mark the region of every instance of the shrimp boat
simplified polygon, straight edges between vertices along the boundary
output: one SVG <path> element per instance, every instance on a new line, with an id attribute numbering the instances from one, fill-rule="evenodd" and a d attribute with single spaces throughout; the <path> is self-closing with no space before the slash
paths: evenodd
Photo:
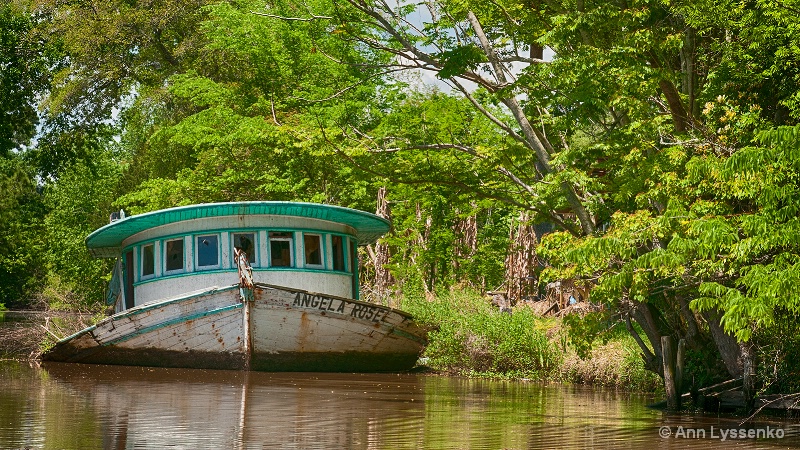
<path id="1" fill-rule="evenodd" d="M 426 343 L 425 333 L 407 312 L 359 300 L 357 246 L 372 243 L 389 230 L 389 223 L 381 217 L 357 210 L 322 204 L 287 202 L 238 202 L 203 204 L 166 209 L 134 216 L 112 215 L 112 222 L 87 236 L 86 247 L 97 258 L 117 258 L 106 300 L 114 309 L 114 314 L 86 329 L 63 339 L 41 357 L 48 361 L 167 367 L 280 371 L 369 372 L 411 370 Z"/>

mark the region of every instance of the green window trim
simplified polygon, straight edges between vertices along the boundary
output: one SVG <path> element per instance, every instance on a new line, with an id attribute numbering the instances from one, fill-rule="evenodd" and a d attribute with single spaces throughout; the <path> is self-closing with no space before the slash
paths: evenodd
<path id="1" fill-rule="evenodd" d="M 193 246 L 189 249 L 194 261 L 194 271 L 205 271 L 219 269 L 221 268 L 221 243 L 220 234 L 216 233 L 204 233 L 202 234 L 194 234 L 192 241 Z"/>
<path id="2" fill-rule="evenodd" d="M 155 242 L 144 244 L 139 247 L 139 279 L 143 280 L 152 278 L 156 276 L 156 261 Z"/>
<path id="3" fill-rule="evenodd" d="M 137 258 L 135 279 L 136 285 L 161 279 L 200 273 L 208 273 L 216 271 L 237 270 L 233 255 L 236 235 L 250 235 L 253 240 L 254 261 L 250 261 L 252 268 L 263 270 L 290 270 L 350 275 L 354 273 L 350 247 L 356 244 L 356 240 L 351 236 L 344 233 L 305 229 L 268 229 L 252 227 L 232 230 L 214 230 L 195 233 L 173 234 L 132 244 L 123 248 L 123 253 L 133 251 Z M 199 266 L 197 247 L 197 239 L 204 236 L 215 236 L 217 241 L 217 265 Z M 289 243 L 288 254 L 291 266 L 273 266 L 270 241 L 271 233 L 276 233 L 275 240 Z M 305 263 L 305 236 L 317 236 L 320 244 L 320 256 L 322 264 L 318 265 Z M 143 252 L 145 247 L 152 247 L 154 258 L 153 275 L 143 275 Z M 180 260 L 167 267 L 170 243 L 179 247 L 171 253 Z M 337 263 L 334 248 L 334 241 L 340 241 L 342 249 L 341 260 Z M 226 244 L 229 248 L 230 267 L 222 264 L 225 256 L 223 248 Z M 260 249 L 263 244 L 266 263 L 262 259 Z M 297 261 L 298 252 L 304 258 L 302 264 Z M 333 269 L 341 264 L 341 269 Z M 187 237 L 190 244 L 187 249 Z M 267 241 L 262 243 L 265 235 Z M 329 262 L 329 256 L 334 259 Z M 176 267 L 180 261 L 180 268 Z"/>
<path id="4" fill-rule="evenodd" d="M 163 240 L 163 248 L 162 252 L 164 256 L 164 267 L 163 274 L 168 275 L 186 272 L 185 261 L 185 237 L 181 237 L 179 238 Z"/>
<path id="5" fill-rule="evenodd" d="M 250 251 L 248 252 L 248 261 L 252 268 L 260 267 L 259 236 L 259 230 L 249 230 L 245 231 L 230 231 L 229 235 L 230 251 L 229 258 L 231 262 L 231 267 L 236 268 L 237 264 L 235 259 L 234 250 L 237 246 L 236 237 L 247 235 L 251 236 L 252 242 L 250 242 Z M 241 244 L 241 238 L 240 240 L 240 246 Z"/>
<path id="6" fill-rule="evenodd" d="M 326 258 L 327 255 L 326 248 L 327 239 L 325 239 L 325 235 L 320 233 L 307 233 L 303 232 L 302 236 L 304 263 L 304 268 L 323 270 L 327 269 Z M 316 247 L 316 254 L 314 254 L 314 248 L 309 254 L 309 241 L 315 241 L 317 242 Z M 311 260 L 320 261 L 317 263 L 309 262 L 310 258 Z"/>

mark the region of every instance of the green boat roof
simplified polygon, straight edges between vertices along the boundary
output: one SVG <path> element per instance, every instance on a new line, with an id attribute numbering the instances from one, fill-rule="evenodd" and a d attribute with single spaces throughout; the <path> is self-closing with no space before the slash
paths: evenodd
<path id="1" fill-rule="evenodd" d="M 171 208 L 127 217 L 113 222 L 94 231 L 85 240 L 87 247 L 97 256 L 118 256 L 123 241 L 137 233 L 163 225 L 194 219 L 244 215 L 275 215 L 308 218 L 322 220 L 350 226 L 356 231 L 355 237 L 360 245 L 372 243 L 389 231 L 390 225 L 388 221 L 374 214 L 338 206 L 311 203 L 259 201 L 252 202 L 209 203 Z"/>

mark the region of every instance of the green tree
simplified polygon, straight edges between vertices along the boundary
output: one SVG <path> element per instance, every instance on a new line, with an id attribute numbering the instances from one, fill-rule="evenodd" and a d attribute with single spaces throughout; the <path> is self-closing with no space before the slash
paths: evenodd
<path id="1" fill-rule="evenodd" d="M 36 107 L 36 98 L 45 92 L 53 59 L 48 46 L 33 30 L 35 17 L 19 3 L 6 1 L 0 5 L 0 228 L 0 301 L 10 307 L 25 306 L 42 284 L 44 275 L 43 256 L 42 219 L 46 211 L 32 171 L 20 155 L 20 150 L 29 145 L 35 133 L 39 119 Z"/>
<path id="2" fill-rule="evenodd" d="M 324 140 L 319 123 L 344 123 L 359 115 L 358 106 L 374 95 L 375 85 L 367 82 L 369 75 L 341 65 L 340 61 L 364 59 L 358 52 L 347 46 L 340 46 L 327 55 L 315 50 L 318 40 L 331 40 L 329 32 L 313 23 L 285 24 L 278 26 L 249 11 L 262 6 L 258 1 L 238 4 L 223 3 L 206 9 L 208 19 L 197 32 L 204 44 L 198 53 L 217 55 L 214 64 L 202 58 L 186 63 L 193 67 L 183 73 L 172 76 L 164 86 L 142 90 L 136 101 L 124 114 L 126 127 L 122 140 L 132 158 L 124 182 L 129 193 L 118 202 L 136 212 L 179 204 L 246 199 L 307 200 L 370 208 L 374 200 L 365 202 L 366 182 L 352 178 L 353 172 L 329 151 L 321 149 Z M 342 107 L 316 108 L 309 98 L 332 95 L 341 84 L 355 85 L 346 94 L 350 100 Z M 254 39 L 264 45 L 253 46 Z"/>
<path id="3" fill-rule="evenodd" d="M 2 105 L 0 109 L 0 157 L 6 157 L 9 152 L 29 144 L 36 131 L 36 127 L 39 122 L 36 107 L 37 95 L 41 95 L 46 89 L 49 79 L 52 60 L 52 49 L 33 31 L 35 17 L 27 10 L 15 2 L 4 2 L 0 7 L 0 98 Z"/>
<path id="4" fill-rule="evenodd" d="M 690 253 L 733 243 L 732 238 L 748 233 L 740 225 L 729 223 L 732 215 L 758 213 L 765 207 L 743 193 L 768 188 L 721 168 L 740 160 L 735 154 L 754 145 L 754 131 L 792 120 L 796 84 L 794 4 L 688 2 L 522 3 L 511 1 L 488 4 L 439 1 L 425 4 L 340 1 L 329 22 L 343 39 L 394 56 L 390 66 L 395 70 L 419 69 L 433 72 L 459 92 L 508 142 L 464 142 L 460 134 L 423 133 L 452 119 L 448 113 L 426 116 L 424 106 L 416 117 L 403 111 L 403 102 L 391 104 L 381 125 L 341 134 L 353 140 L 346 152 L 354 161 L 396 181 L 459 185 L 478 195 L 499 191 L 516 194 L 492 197 L 532 211 L 566 231 L 552 235 L 541 252 L 556 267 L 548 275 L 555 278 L 581 278 L 594 285 L 593 298 L 606 304 L 609 318 L 621 318 L 640 343 L 648 368 L 661 372 L 660 335 L 686 336 L 697 353 L 721 355 L 728 374 L 742 374 L 742 360 L 752 360 L 738 316 L 739 304 L 718 300 L 746 290 L 744 273 L 736 274 L 713 253 Z M 747 265 L 758 268 L 760 283 L 779 270 L 765 254 L 746 253 Z M 746 324 L 769 323 L 770 305 L 754 295 Z M 322 20 L 320 16 L 298 11 L 289 18 L 266 9 L 275 21 Z M 777 182 L 771 194 L 782 203 L 793 191 Z M 554 50 L 552 62 L 542 59 L 543 46 Z M 412 124 L 406 129 L 391 127 L 392 121 Z M 636 320 L 645 334 L 640 337 L 630 322 Z M 467 88 L 467 81 L 478 84 L 478 90 Z M 778 224 L 773 217 L 761 223 Z M 703 315 L 692 313 L 690 303 Z M 349 16 L 354 9 L 363 16 Z"/>
<path id="5" fill-rule="evenodd" d="M 187 62 L 195 61 L 202 56 L 210 59 L 213 55 L 198 55 L 198 49 L 203 43 L 197 32 L 199 23 L 205 18 L 204 6 L 211 2 L 200 0 L 152 0 L 137 2 L 106 0 L 90 2 L 63 2 L 52 0 L 43 0 L 36 3 L 47 19 L 37 24 L 41 32 L 59 39 L 70 62 L 61 68 L 55 76 L 52 93 L 45 102 L 52 116 L 64 115 L 72 126 L 97 124 L 110 118 L 114 111 L 127 96 L 135 96 L 137 90 L 162 83 L 169 76 L 187 69 Z"/>
<path id="6" fill-rule="evenodd" d="M 44 199 L 48 212 L 43 221 L 44 254 L 50 291 L 48 300 L 53 308 L 81 309 L 102 306 L 105 289 L 110 278 L 110 262 L 106 259 L 95 259 L 89 253 L 84 242 L 87 235 L 96 229 L 108 223 L 108 214 L 111 210 L 121 169 L 108 149 L 91 152 L 91 158 L 77 161 L 63 168 L 57 182 L 48 183 L 44 189 Z"/>
<path id="7" fill-rule="evenodd" d="M 27 305 L 42 285 L 46 271 L 44 256 L 45 243 L 43 221 L 46 209 L 36 186 L 32 171 L 26 167 L 18 156 L 13 155 L 0 159 L 0 231 L 0 287 L 0 302 L 11 308 L 15 308 Z"/>

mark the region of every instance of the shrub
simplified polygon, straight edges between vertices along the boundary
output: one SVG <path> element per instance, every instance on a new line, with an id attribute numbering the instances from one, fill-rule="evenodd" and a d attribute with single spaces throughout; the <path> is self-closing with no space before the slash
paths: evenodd
<path id="1" fill-rule="evenodd" d="M 560 366 L 560 354 L 555 345 L 548 340 L 541 326 L 543 319 L 536 317 L 528 308 L 522 308 L 511 314 L 500 312 L 478 293 L 469 290 L 442 293 L 429 301 L 423 297 L 407 295 L 402 302 L 403 308 L 414 315 L 418 322 L 429 329 L 429 344 L 424 354 L 428 359 L 428 365 L 436 369 L 452 373 L 488 376 L 511 376 L 542 379 L 555 371 Z"/>

